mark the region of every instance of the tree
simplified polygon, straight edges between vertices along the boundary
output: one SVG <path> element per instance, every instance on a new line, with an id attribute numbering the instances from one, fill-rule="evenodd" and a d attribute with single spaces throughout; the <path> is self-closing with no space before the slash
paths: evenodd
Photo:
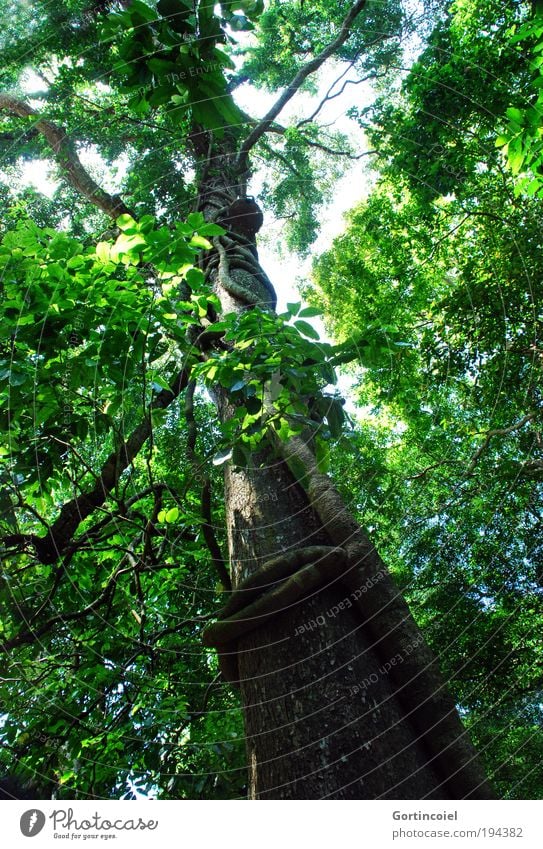
<path id="1" fill-rule="evenodd" d="M 6 338 L 4 354 L 6 454 L 5 555 L 11 565 L 3 578 L 4 642 L 13 674 L 3 742 L 23 772 L 39 772 L 62 795 L 120 794 L 139 782 L 168 796 L 237 795 L 241 783 L 228 775 L 226 737 L 202 770 L 197 742 L 209 732 L 208 703 L 218 685 L 211 654 L 193 652 L 202 624 L 204 646 L 218 648 L 223 677 L 240 687 L 252 798 L 489 798 L 492 794 L 432 655 L 384 563 L 324 471 L 329 440 L 339 437 L 345 417 L 339 397 L 324 393 L 347 349 L 318 342 L 299 303 L 277 316 L 273 286 L 259 263 L 256 242 L 261 210 L 246 194 L 257 151 L 286 170 L 270 200 L 283 213 L 289 188 L 303 174 L 309 186 L 299 219 L 290 230 L 291 243 L 303 250 L 312 239 L 317 206 L 319 156 L 356 157 L 342 137 L 317 126 L 318 112 L 290 128 L 277 123 L 283 109 L 331 56 L 375 79 L 397 61 L 402 34 L 413 24 L 397 3 L 315 3 L 308 11 L 298 3 L 224 2 L 216 12 L 208 3 L 160 0 L 155 9 L 140 0 L 120 5 L 67 0 L 22 25 L 6 60 L 7 92 L 1 95 L 8 174 L 26 158 L 53 154 L 64 183 L 48 205 L 31 192 L 11 192 L 2 251 Z M 248 72 L 283 91 L 264 117 L 254 121 L 237 106 L 232 94 Z M 126 169 L 123 195 L 105 190 L 83 164 L 83 143 L 111 166 L 123 151 Z M 228 54 L 237 48 L 233 33 L 254 30 L 259 38 L 239 72 Z M 228 719 L 235 698 L 226 692 L 211 723 L 237 741 L 240 729 Z M 224 533 L 217 533 L 212 494 L 219 466 L 225 467 Z M 34 77 L 44 85 L 30 100 L 19 91 L 30 45 Z M 196 392 L 197 383 L 208 387 L 219 416 L 212 421 L 208 401 Z M 228 599 L 217 616 L 212 597 L 221 589 Z M 43 703 L 50 700 L 59 715 L 43 720 Z M 202 774 L 211 764 L 220 778 L 210 784 Z M 178 692 L 178 679 L 192 682 L 196 692 Z"/>
<path id="2" fill-rule="evenodd" d="M 374 415 L 357 434 L 355 448 L 364 472 L 363 483 L 350 453 L 342 451 L 340 479 L 358 497 L 364 521 L 401 584 L 435 651 L 442 657 L 458 703 L 468 712 L 470 728 L 503 795 L 541 797 L 538 770 L 541 729 L 539 714 L 542 655 L 529 648 L 534 625 L 541 617 L 541 452 L 540 200 L 527 190 L 525 178 L 510 174 L 494 139 L 504 106 L 530 81 L 530 66 L 510 38 L 520 19 L 517 5 L 476 3 L 460 6 L 438 23 L 422 56 L 402 82 L 397 98 L 382 98 L 358 120 L 371 126 L 371 145 L 382 153 L 378 165 L 381 175 L 369 197 L 350 213 L 348 228 L 315 264 L 315 287 L 310 299 L 323 309 L 337 338 L 357 332 L 358 361 L 364 370 L 358 389 L 360 403 Z M 480 36 L 493 22 L 493 41 Z M 495 56 L 504 72 L 495 78 Z"/>
<path id="3" fill-rule="evenodd" d="M 532 73 L 527 75 L 523 89 L 520 93 L 524 101 L 506 110 L 507 123 L 501 136 L 496 141 L 497 146 L 502 148 L 507 155 L 508 165 L 514 175 L 523 175 L 517 182 L 517 193 L 524 193 L 528 196 L 541 196 L 541 166 L 542 162 L 541 129 L 541 115 L 543 102 L 541 94 L 541 69 L 543 62 L 540 55 L 543 48 L 543 10 L 539 4 L 534 2 L 532 6 L 533 14 L 519 26 L 512 27 L 509 40 L 510 47 L 521 53 L 532 55 L 527 69 Z"/>

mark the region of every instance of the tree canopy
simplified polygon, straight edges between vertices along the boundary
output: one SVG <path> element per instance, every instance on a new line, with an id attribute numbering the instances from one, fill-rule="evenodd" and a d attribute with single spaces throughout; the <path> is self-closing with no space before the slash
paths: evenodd
<path id="1" fill-rule="evenodd" d="M 0 773 L 14 775 L 37 796 L 63 798 L 239 798 L 247 794 L 246 742 L 239 693 L 225 684 L 225 670 L 203 635 L 234 584 L 227 502 L 221 495 L 224 469 L 250 470 L 263 463 L 267 448 L 303 434 L 313 446 L 320 474 L 327 471 L 384 556 L 438 660 L 495 787 L 506 798 L 540 798 L 542 526 L 541 337 L 541 14 L 529 2 L 469 0 L 410 2 L 254 0 L 212 4 L 190 0 L 34 1 L 32 7 L 1 0 L 8 25 L 0 36 L 3 64 L 0 78 L 1 310 L 0 377 L 2 384 L 0 635 L 7 673 L 0 680 Z M 314 260 L 312 277 L 277 315 L 273 286 L 255 261 L 253 218 L 234 222 L 212 188 L 226 167 L 234 195 L 245 200 L 252 179 L 265 215 L 282 219 L 284 247 L 304 257 L 318 236 L 320 213 L 347 168 L 360 183 L 360 201 L 330 249 Z M 250 116 L 236 96 L 247 85 L 274 95 L 270 109 Z M 350 135 L 323 119 L 336 98 L 359 128 Z M 340 368 L 346 368 L 355 387 L 349 414 L 335 387 Z M 322 314 L 333 342 L 321 340 L 310 320 Z M 28 177 L 51 169 L 52 191 Z M 269 491 L 256 506 L 263 516 L 277 496 Z M 284 107 L 296 97 L 299 111 L 285 119 Z M 290 456 L 294 478 L 306 474 Z"/>

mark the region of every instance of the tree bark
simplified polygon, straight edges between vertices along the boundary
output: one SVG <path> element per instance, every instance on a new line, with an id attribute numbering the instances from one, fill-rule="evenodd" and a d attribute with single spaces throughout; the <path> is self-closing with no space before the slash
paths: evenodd
<path id="1" fill-rule="evenodd" d="M 405 799 L 492 798 L 492 794 L 450 699 L 445 693 L 435 661 L 378 555 L 345 509 L 328 480 L 316 474 L 309 445 L 299 440 L 279 456 L 272 446 L 257 457 L 251 470 L 225 469 L 225 502 L 233 590 L 271 558 L 311 546 L 344 546 L 351 553 L 337 576 L 290 605 L 220 651 L 230 670 L 237 670 L 246 726 L 250 799 Z M 218 210 L 237 198 L 237 180 L 226 156 L 209 157 L 216 164 L 212 174 L 207 173 L 201 187 L 200 208 L 208 219 L 216 221 Z M 233 268 L 231 275 L 263 303 L 269 302 L 269 291 L 261 282 L 263 274 Z M 218 271 L 210 274 L 225 312 L 249 308 L 223 287 Z M 289 469 L 288 458 L 297 452 L 312 472 L 301 483 Z M 214 397 L 222 420 L 232 414 L 228 393 L 218 387 Z M 446 766 L 450 743 L 460 753 Z M 395 668 L 406 663 L 402 680 Z M 375 625 L 384 608 L 381 627 Z M 401 635 L 394 634 L 399 622 Z"/>
<path id="2" fill-rule="evenodd" d="M 237 641 L 241 694 L 244 707 L 251 798 L 311 799 L 444 798 L 438 777 L 427 763 L 431 759 L 404 716 L 388 675 L 380 672 L 381 660 L 372 644 L 372 638 L 354 608 L 347 607 L 350 595 L 337 579 L 305 600 L 279 613 L 273 620 Z M 226 502 L 234 585 L 272 556 L 309 545 L 331 545 L 331 541 L 307 503 L 304 493 L 281 461 L 250 473 L 226 469 Z M 344 605 L 334 616 L 334 606 Z"/>

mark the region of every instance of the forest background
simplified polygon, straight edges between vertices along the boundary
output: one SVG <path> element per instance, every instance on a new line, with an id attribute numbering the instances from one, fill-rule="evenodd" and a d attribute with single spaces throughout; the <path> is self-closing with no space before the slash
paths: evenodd
<path id="1" fill-rule="evenodd" d="M 346 590 L 329 589 L 328 537 L 344 552 L 316 505 L 312 484 L 326 474 L 371 541 L 373 577 L 363 598 L 370 621 L 388 600 L 375 545 L 438 664 L 497 794 L 507 798 L 541 798 L 541 603 L 542 599 L 541 266 L 543 18 L 538 4 L 519 0 L 250 2 L 20 2 L 2 1 L 0 128 L 2 384 L 0 637 L 5 655 L 0 683 L 0 761 L 6 792 L 44 798 L 322 798 L 401 798 L 411 774 L 398 754 L 406 742 L 370 736 L 373 724 L 411 715 L 395 676 L 357 667 L 362 642 L 381 670 L 395 653 L 380 653 L 374 631 L 334 610 Z M 315 583 L 304 602 L 285 595 L 288 610 L 267 620 L 259 645 L 204 635 L 228 597 L 269 554 L 311 547 L 313 560 L 296 560 Z M 265 216 L 255 257 L 258 210 L 241 221 L 231 214 L 233 202 L 254 196 Z M 405 636 L 401 663 L 415 679 L 407 645 L 424 666 L 425 650 Z M 338 234 L 325 251 L 317 240 L 327 214 Z M 346 186 L 354 205 L 339 229 L 338 205 Z M 296 439 L 311 447 L 315 468 L 295 455 Z M 432 737 L 425 718 L 413 708 L 415 733 Z M 349 731 L 333 715 L 340 687 Z M 265 466 L 278 486 L 258 476 Z M 337 381 L 351 396 L 344 405 Z"/>

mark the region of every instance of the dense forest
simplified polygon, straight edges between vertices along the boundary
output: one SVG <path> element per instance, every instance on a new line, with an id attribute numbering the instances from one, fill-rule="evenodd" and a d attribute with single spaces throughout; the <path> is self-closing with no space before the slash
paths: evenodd
<path id="1" fill-rule="evenodd" d="M 510 0 L 239 0 L 211 3 L 201 0 L 0 0 L 0 195 L 1 379 L 0 512 L 0 797 L 56 799 L 520 799 L 542 798 L 543 468 L 542 398 L 543 10 L 539 2 Z M 357 202 L 340 223 L 341 193 L 347 185 Z M 321 224 L 332 215 L 337 235 L 324 245 Z"/>

